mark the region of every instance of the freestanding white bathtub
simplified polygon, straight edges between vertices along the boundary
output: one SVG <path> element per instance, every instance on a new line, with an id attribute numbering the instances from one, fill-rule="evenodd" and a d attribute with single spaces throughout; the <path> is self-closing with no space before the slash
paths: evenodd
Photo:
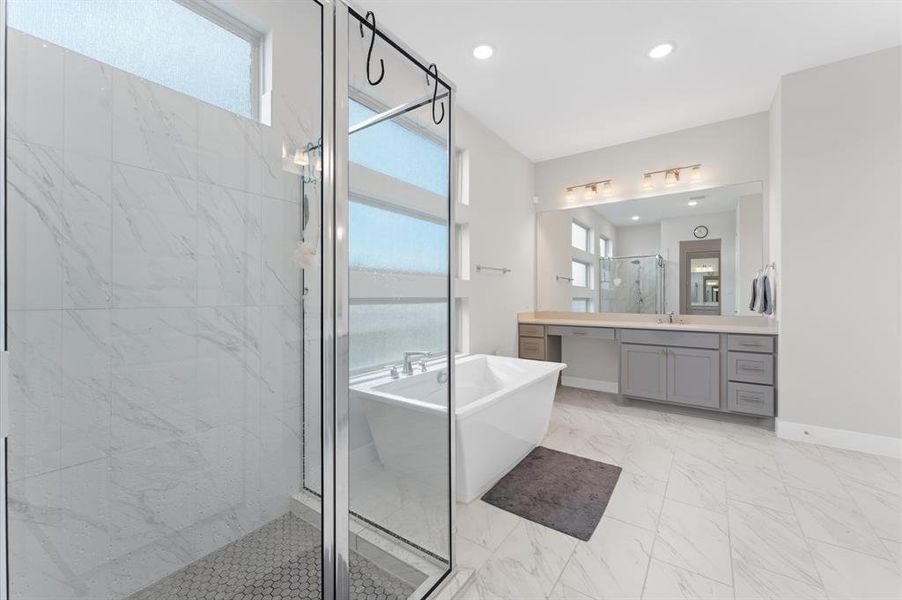
<path id="1" fill-rule="evenodd" d="M 458 501 L 470 502 L 486 491 L 542 441 L 548 429 L 558 375 L 565 364 L 486 355 L 471 355 L 456 360 L 456 480 Z M 427 479 L 445 472 L 440 464 L 447 464 L 447 456 L 435 457 L 436 440 L 447 435 L 446 405 L 447 388 L 439 369 L 394 380 L 380 380 L 353 386 L 351 402 L 359 402 L 364 410 L 379 458 L 385 467 Z"/>

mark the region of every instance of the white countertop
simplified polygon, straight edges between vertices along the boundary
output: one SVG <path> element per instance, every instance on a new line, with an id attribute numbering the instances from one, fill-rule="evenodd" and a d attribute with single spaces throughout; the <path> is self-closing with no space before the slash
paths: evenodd
<path id="1" fill-rule="evenodd" d="M 615 315 L 548 312 L 524 313 L 518 314 L 518 322 L 524 324 L 558 325 L 565 326 L 678 331 L 745 334 L 754 335 L 778 335 L 777 321 L 762 317 L 705 317 L 682 315 L 685 323 L 656 323 L 657 317 L 667 319 L 667 315 L 629 315 L 621 314 Z"/>

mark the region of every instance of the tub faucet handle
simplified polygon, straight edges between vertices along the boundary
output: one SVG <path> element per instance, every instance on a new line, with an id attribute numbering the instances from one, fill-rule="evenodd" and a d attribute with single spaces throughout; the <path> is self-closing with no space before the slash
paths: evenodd
<path id="1" fill-rule="evenodd" d="M 425 360 L 422 360 L 418 362 L 418 364 L 421 370 L 421 372 L 427 372 L 427 365 Z"/>
<path id="2" fill-rule="evenodd" d="M 390 368 L 390 375 L 392 379 L 398 379 L 400 376 L 399 369 L 398 371 L 399 367 L 398 365 L 392 365 Z"/>

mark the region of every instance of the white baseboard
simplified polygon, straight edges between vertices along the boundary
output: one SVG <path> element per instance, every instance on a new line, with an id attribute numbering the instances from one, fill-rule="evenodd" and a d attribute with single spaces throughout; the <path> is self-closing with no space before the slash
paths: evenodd
<path id="1" fill-rule="evenodd" d="M 619 393 L 619 387 L 618 382 L 614 382 L 590 379 L 563 375 L 561 378 L 561 384 L 565 386 L 615 394 Z"/>
<path id="2" fill-rule="evenodd" d="M 797 423 L 784 421 L 778 418 L 776 422 L 776 433 L 779 438 L 795 441 L 807 442 L 844 449 L 897 458 L 902 458 L 902 439 L 892 437 Z"/>

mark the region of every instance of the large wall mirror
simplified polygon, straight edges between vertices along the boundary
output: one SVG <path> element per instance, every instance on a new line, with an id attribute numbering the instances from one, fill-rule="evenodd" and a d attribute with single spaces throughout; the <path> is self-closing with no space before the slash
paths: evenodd
<path id="1" fill-rule="evenodd" d="M 755 315 L 749 306 L 753 279 L 763 266 L 764 220 L 761 181 L 625 200 L 617 200 L 538 213 L 537 222 L 537 309 L 542 310 L 612 313 L 731 315 Z"/>

